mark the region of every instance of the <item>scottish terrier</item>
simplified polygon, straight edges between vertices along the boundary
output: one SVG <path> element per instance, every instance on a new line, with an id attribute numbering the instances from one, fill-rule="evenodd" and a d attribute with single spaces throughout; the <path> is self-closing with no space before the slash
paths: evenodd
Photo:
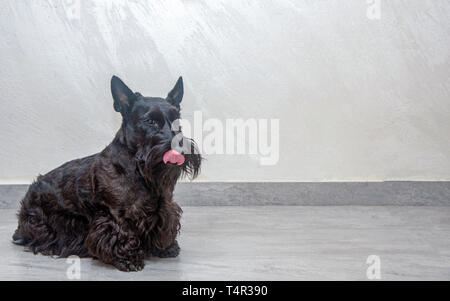
<path id="1" fill-rule="evenodd" d="M 198 175 L 201 163 L 201 158 L 194 141 L 183 136 L 180 128 L 172 126 L 180 117 L 180 103 L 184 94 L 183 83 L 181 77 L 165 99 L 156 97 L 144 97 L 139 92 L 133 93 L 118 77 L 112 76 L 111 83 L 114 109 L 122 115 L 122 124 L 113 141 L 102 152 L 86 157 L 68 162 L 44 175 L 39 175 L 29 188 L 22 202 L 18 217 L 18 227 L 13 236 L 13 243 L 25 246 L 33 252 L 62 257 L 73 255 L 95 258 L 122 271 L 138 271 L 143 269 L 145 258 L 150 256 L 165 257 L 177 257 L 180 251 L 176 238 L 180 228 L 181 207 L 173 201 L 173 193 L 177 180 L 184 175 L 194 178 Z"/>

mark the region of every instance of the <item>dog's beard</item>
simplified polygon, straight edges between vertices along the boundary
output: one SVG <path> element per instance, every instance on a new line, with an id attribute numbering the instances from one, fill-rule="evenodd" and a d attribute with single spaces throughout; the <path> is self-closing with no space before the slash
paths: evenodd
<path id="1" fill-rule="evenodd" d="M 187 144 L 185 148 L 189 150 L 189 152 L 183 156 L 185 156 L 185 162 L 182 166 L 183 175 L 188 177 L 190 180 L 195 179 L 198 175 L 200 171 L 202 158 L 200 154 L 197 146 L 194 140 L 185 138 L 185 143 Z"/>
<path id="2" fill-rule="evenodd" d="M 181 177 L 185 176 L 192 180 L 199 174 L 202 159 L 194 140 L 188 139 L 189 145 L 187 146 L 191 152 L 184 155 L 185 161 L 182 165 L 170 164 L 165 164 L 163 161 L 164 154 L 171 149 L 170 141 L 159 142 L 158 144 L 152 144 L 150 143 L 140 147 L 139 148 L 136 154 L 136 162 L 139 172 L 148 184 L 175 186 L 176 181 Z"/>

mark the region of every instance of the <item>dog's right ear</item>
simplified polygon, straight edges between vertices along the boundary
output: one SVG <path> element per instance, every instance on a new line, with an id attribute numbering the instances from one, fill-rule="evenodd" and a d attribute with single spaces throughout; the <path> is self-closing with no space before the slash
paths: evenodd
<path id="1" fill-rule="evenodd" d="M 135 100 L 135 95 L 124 83 L 119 77 L 113 76 L 111 79 L 111 90 L 114 101 L 114 107 L 115 111 L 120 112 L 124 116 L 129 112 Z"/>
<path id="2" fill-rule="evenodd" d="M 180 104 L 182 100 L 184 92 L 183 84 L 183 80 L 181 76 L 180 76 L 177 81 L 174 87 L 169 93 L 166 99 L 168 102 L 179 109 L 180 108 Z"/>

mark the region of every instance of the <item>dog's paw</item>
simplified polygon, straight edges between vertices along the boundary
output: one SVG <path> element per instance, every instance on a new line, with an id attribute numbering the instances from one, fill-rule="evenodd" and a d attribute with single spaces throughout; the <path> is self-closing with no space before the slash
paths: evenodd
<path id="1" fill-rule="evenodd" d="M 145 265 L 144 261 L 132 262 L 134 261 L 126 260 L 121 260 L 112 263 L 113 265 L 114 266 L 121 271 L 128 272 L 135 272 L 143 270 L 143 269 Z"/>
<path id="2" fill-rule="evenodd" d="M 166 249 L 162 250 L 156 249 L 152 251 L 152 255 L 157 257 L 164 258 L 171 258 L 176 257 L 178 256 L 180 252 L 180 248 L 177 241 L 175 241 L 171 246 Z"/>

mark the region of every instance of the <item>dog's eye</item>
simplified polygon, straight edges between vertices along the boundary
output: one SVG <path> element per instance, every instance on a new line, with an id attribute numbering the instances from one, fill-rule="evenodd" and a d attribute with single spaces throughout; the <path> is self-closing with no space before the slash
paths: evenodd
<path id="1" fill-rule="evenodd" d="M 151 119 L 150 120 L 149 118 L 148 123 L 154 126 L 157 126 L 158 124 L 155 120 Z"/>

